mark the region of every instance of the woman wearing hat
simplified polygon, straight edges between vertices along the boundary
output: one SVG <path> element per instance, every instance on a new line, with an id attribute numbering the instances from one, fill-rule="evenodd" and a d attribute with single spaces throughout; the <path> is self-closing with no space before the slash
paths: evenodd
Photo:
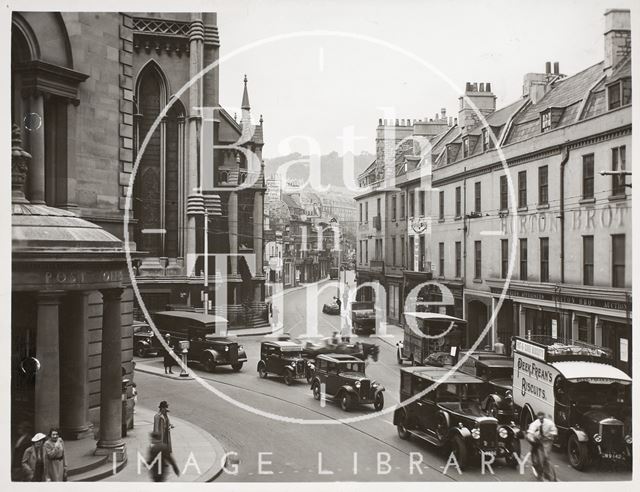
<path id="1" fill-rule="evenodd" d="M 158 434 L 160 441 L 166 445 L 169 453 L 173 452 L 172 451 L 170 429 L 174 427 L 170 422 L 168 414 L 168 405 L 167 401 L 161 401 L 159 405 L 159 411 L 154 417 L 154 427 L 153 432 Z"/>
<path id="2" fill-rule="evenodd" d="M 47 461 L 45 468 L 45 475 L 47 480 L 52 481 L 66 481 L 67 477 L 67 469 L 63 439 L 59 435 L 59 430 L 56 428 L 51 428 L 49 435 L 49 439 L 45 441 L 43 447 L 46 455 Z"/>
<path id="3" fill-rule="evenodd" d="M 45 481 L 45 466 L 46 456 L 43 449 L 44 442 L 47 436 L 42 433 L 36 433 L 31 440 L 32 445 L 25 450 L 22 460 L 22 468 L 24 472 L 24 477 L 25 481 L 31 481 L 38 482 Z"/>

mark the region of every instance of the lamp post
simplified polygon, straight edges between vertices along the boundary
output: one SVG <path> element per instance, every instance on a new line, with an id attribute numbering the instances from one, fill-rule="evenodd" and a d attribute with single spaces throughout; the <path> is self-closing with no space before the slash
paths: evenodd
<path id="1" fill-rule="evenodd" d="M 340 234 L 339 227 L 339 223 L 337 219 L 338 218 L 332 217 L 334 218 L 330 219 L 330 223 L 335 225 L 336 228 L 338 228 L 338 245 L 337 243 L 338 251 L 338 280 L 340 280 L 340 275 L 341 255 Z M 337 296 L 339 300 L 340 298 L 340 282 L 338 282 L 337 292 Z"/>
<path id="2" fill-rule="evenodd" d="M 196 195 L 191 196 L 187 208 L 187 214 L 192 215 L 202 215 L 204 218 L 204 284 L 203 300 L 204 304 L 204 314 L 207 315 L 209 311 L 209 292 L 208 249 L 208 221 L 210 216 L 222 216 L 220 195 L 208 193 L 199 193 Z"/>

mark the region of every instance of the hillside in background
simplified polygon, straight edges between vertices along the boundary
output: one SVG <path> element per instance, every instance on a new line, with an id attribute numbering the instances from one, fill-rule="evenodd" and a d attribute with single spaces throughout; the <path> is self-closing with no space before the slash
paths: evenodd
<path id="1" fill-rule="evenodd" d="M 296 161 L 300 161 L 288 167 L 287 172 L 287 180 L 292 179 L 299 180 L 303 182 L 309 178 L 309 157 L 296 153 L 285 156 L 281 156 L 269 159 L 265 159 L 265 176 L 270 176 L 283 171 L 281 166 Z M 346 189 L 343 174 L 343 157 L 335 151 L 320 157 L 320 180 L 322 185 L 329 185 L 337 188 L 341 191 L 353 193 Z M 357 182 L 357 176 L 365 170 L 374 160 L 375 156 L 367 152 L 354 156 L 354 165 L 355 171 L 353 179 Z"/>

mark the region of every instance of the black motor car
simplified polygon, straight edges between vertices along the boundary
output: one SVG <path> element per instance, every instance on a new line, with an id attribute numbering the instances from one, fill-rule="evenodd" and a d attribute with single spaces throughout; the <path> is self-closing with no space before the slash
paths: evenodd
<path id="1" fill-rule="evenodd" d="M 488 351 L 477 351 L 470 354 L 461 366 L 460 371 L 477 377 L 488 383 L 487 394 L 483 396 L 483 406 L 491 416 L 495 417 L 502 423 L 518 422 L 519 412 L 514 404 L 512 388 L 513 380 L 513 359 L 507 356 Z M 461 358 L 467 355 L 463 351 L 460 355 Z"/>
<path id="2" fill-rule="evenodd" d="M 134 321 L 133 326 L 133 334 L 134 352 L 137 357 L 145 357 L 159 354 L 159 348 L 154 342 L 155 334 L 146 322 Z"/>
<path id="3" fill-rule="evenodd" d="M 310 382 L 315 366 L 315 360 L 319 355 L 332 353 L 344 355 L 351 355 L 363 361 L 365 361 L 370 356 L 374 362 L 378 360 L 379 352 L 380 348 L 377 344 L 357 341 L 353 343 L 348 343 L 340 341 L 335 343 L 330 339 L 326 339 L 317 345 L 311 342 L 306 342 L 303 347 L 302 356 L 309 361 L 307 377 L 307 381 Z"/>
<path id="4" fill-rule="evenodd" d="M 316 400 L 320 400 L 323 394 L 338 401 L 343 411 L 348 411 L 359 404 L 373 404 L 375 410 L 380 411 L 384 406 L 384 387 L 375 381 L 367 377 L 365 373 L 365 363 L 352 355 L 334 354 L 319 355 L 316 359 L 316 368 L 311 384 L 313 395 Z"/>
<path id="5" fill-rule="evenodd" d="M 243 365 L 247 360 L 247 356 L 242 345 L 238 343 L 237 338 L 224 336 L 224 332 L 221 328 L 226 322 L 225 318 L 215 315 L 184 311 L 166 311 L 153 313 L 153 319 L 160 332 L 168 334 L 176 341 L 173 348 L 179 356 L 180 341 L 189 341 L 187 356 L 189 361 L 200 363 L 207 371 L 213 371 L 219 366 L 230 365 L 235 372 L 240 371 Z M 160 342 L 154 339 L 154 343 L 161 348 Z"/>
<path id="6" fill-rule="evenodd" d="M 520 439 L 523 435 L 519 427 L 514 424 L 502 425 L 482 408 L 481 397 L 486 390 L 486 383 L 480 379 L 460 372 L 449 373 L 451 368 L 425 367 L 401 368 L 400 397 L 402 403 L 415 396 L 415 400 L 401 406 L 394 413 L 394 423 L 401 438 L 406 439 L 415 436 L 439 448 L 449 448 L 455 455 L 461 469 L 466 467 L 473 458 L 483 452 L 504 458 L 509 465 L 517 466 L 518 462 L 515 455 L 520 456 Z M 437 388 L 430 389 L 438 382 Z"/>
<path id="7" fill-rule="evenodd" d="M 274 374 L 283 377 L 286 384 L 289 385 L 296 379 L 306 379 L 308 372 L 308 361 L 302 357 L 302 346 L 298 343 L 287 340 L 281 340 L 277 341 L 267 341 L 261 343 L 261 349 L 260 360 L 257 365 L 257 369 L 261 378 L 265 378 L 270 374 Z"/>
<path id="8" fill-rule="evenodd" d="M 324 304 L 322 310 L 323 313 L 333 315 L 339 315 L 341 311 L 340 307 L 337 302 L 333 301 L 332 302 Z"/>

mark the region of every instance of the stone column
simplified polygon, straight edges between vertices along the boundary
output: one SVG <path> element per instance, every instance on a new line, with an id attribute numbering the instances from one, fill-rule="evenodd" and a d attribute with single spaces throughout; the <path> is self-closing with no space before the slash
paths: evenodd
<path id="1" fill-rule="evenodd" d="M 121 344 L 122 333 L 121 316 L 121 302 L 122 288 L 101 290 L 103 298 L 103 316 L 101 358 L 101 387 L 100 410 L 100 432 L 95 455 L 109 455 L 115 452 L 120 460 L 124 458 L 124 449 L 125 445 L 122 439 L 122 415 L 121 388 L 122 384 L 121 367 L 122 363 Z"/>
<path id="2" fill-rule="evenodd" d="M 36 114 L 37 123 L 32 119 L 32 127 L 29 131 L 30 152 L 32 156 L 29 172 L 30 190 L 30 202 L 33 204 L 45 204 L 45 150 L 44 97 L 42 93 L 37 92 L 31 96 L 30 103 L 30 112 Z"/>
<path id="3" fill-rule="evenodd" d="M 36 346 L 36 357 L 40 363 L 40 369 L 36 375 L 35 390 L 35 431 L 47 433 L 51 427 L 56 427 L 60 425 L 60 377 L 59 354 L 59 309 L 62 291 L 52 291 L 39 293 L 37 299 L 37 323 Z"/>
<path id="4" fill-rule="evenodd" d="M 264 246 L 263 237 L 263 195 L 261 191 L 257 191 L 254 193 L 253 216 L 253 244 L 256 261 L 256 276 L 262 278 L 264 270 L 263 267 L 263 244 Z M 254 301 L 262 301 L 262 281 L 257 281 L 255 285 L 254 297 Z"/>
<path id="5" fill-rule="evenodd" d="M 64 342 L 60 347 L 61 357 L 61 372 L 64 376 L 61 382 L 61 431 L 65 439 L 80 439 L 88 437 L 92 434 L 88 420 L 88 397 L 89 393 L 88 372 L 88 334 L 86 329 L 88 318 L 88 292 L 79 292 L 69 295 L 64 306 L 65 322 L 61 329 L 61 337 Z"/>

